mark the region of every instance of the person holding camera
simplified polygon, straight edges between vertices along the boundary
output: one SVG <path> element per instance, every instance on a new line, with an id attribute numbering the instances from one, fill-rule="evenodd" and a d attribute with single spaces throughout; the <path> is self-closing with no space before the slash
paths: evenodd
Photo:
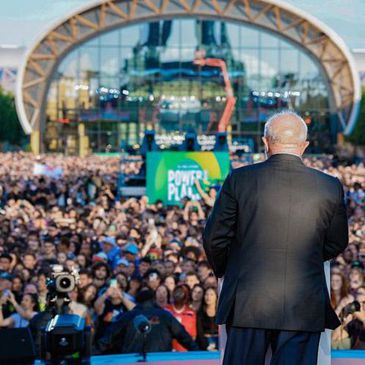
<path id="1" fill-rule="evenodd" d="M 13 294 L 10 290 L 7 295 L 3 295 L 0 300 L 0 327 L 22 328 L 28 326 L 31 319 L 37 314 L 38 310 L 38 298 L 36 294 L 24 294 L 22 300 L 21 305 L 18 304 Z M 4 318 L 2 308 L 6 301 L 9 301 L 15 309 L 16 313 L 11 314 L 8 318 Z"/>
<path id="2" fill-rule="evenodd" d="M 188 200 L 185 206 L 183 213 L 183 218 L 187 223 L 188 221 L 191 226 L 198 226 L 202 223 L 201 222 L 205 220 L 205 214 L 203 210 L 199 201 L 196 201 Z"/>
<path id="3" fill-rule="evenodd" d="M 346 305 L 343 309 L 341 315 L 341 325 L 333 331 L 332 336 L 332 349 L 341 350 L 346 350 L 356 348 L 360 345 L 360 335 L 362 335 L 363 330 L 364 326 L 363 322 L 358 318 L 358 314 L 361 309 L 359 302 L 355 301 Z"/>
<path id="4" fill-rule="evenodd" d="M 196 188 L 202 199 L 207 206 L 212 208 L 214 205 L 216 198 L 217 194 L 217 190 L 215 188 L 211 187 L 209 189 L 208 193 L 206 192 L 205 191 L 201 186 L 199 179 L 195 179 L 194 182 Z"/>
<path id="5" fill-rule="evenodd" d="M 4 318 L 9 317 L 12 313 L 16 312 L 14 307 L 8 299 L 9 294 L 11 291 L 12 283 L 12 279 L 13 279 L 12 275 L 7 272 L 0 272 L 0 296 L 1 306 L 3 317 Z"/>
<path id="6" fill-rule="evenodd" d="M 134 308 L 135 304 L 128 298 L 122 290 L 116 279 L 111 279 L 108 289 L 96 300 L 94 306 L 95 312 L 98 316 L 98 325 L 96 333 L 97 338 L 103 336 L 106 330 L 112 323 L 116 321 L 121 314 L 130 310 Z"/>

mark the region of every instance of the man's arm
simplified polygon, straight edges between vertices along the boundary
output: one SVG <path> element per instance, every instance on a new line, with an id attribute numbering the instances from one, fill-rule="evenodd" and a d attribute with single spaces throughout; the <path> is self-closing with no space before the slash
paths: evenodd
<path id="1" fill-rule="evenodd" d="M 188 350 L 191 351 L 198 351 L 199 349 L 198 345 L 197 345 L 189 334 L 185 329 L 181 323 L 176 319 L 173 315 L 169 313 L 170 323 L 170 328 L 172 336 L 175 339 Z"/>
<path id="2" fill-rule="evenodd" d="M 232 184 L 232 173 L 230 173 L 224 182 L 216 200 L 212 211 L 207 221 L 203 235 L 203 245 L 209 262 L 212 267 L 214 272 L 217 277 L 222 277 L 225 273 L 228 255 L 232 240 L 235 234 L 235 229 L 238 211 L 237 202 L 234 196 L 234 192 Z"/>
<path id="3" fill-rule="evenodd" d="M 339 195 L 339 201 L 335 212 L 333 216 L 329 227 L 327 231 L 324 243 L 323 258 L 324 261 L 334 258 L 344 251 L 348 244 L 348 221 L 346 211 L 346 207 L 344 201 L 344 194 L 342 185 L 337 178 L 338 183 Z"/>

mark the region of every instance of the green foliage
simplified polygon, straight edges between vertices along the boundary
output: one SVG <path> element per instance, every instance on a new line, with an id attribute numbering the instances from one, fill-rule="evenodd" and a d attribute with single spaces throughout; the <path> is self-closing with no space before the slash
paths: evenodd
<path id="1" fill-rule="evenodd" d="M 357 123 L 352 133 L 347 139 L 350 142 L 355 145 L 365 145 L 365 87 L 362 91 L 362 97 L 361 101 L 359 114 Z"/>
<path id="2" fill-rule="evenodd" d="M 7 143 L 13 145 L 20 145 L 25 142 L 26 137 L 23 131 L 17 116 L 15 105 L 15 100 L 13 94 L 7 93 L 0 87 L 0 143 Z"/>

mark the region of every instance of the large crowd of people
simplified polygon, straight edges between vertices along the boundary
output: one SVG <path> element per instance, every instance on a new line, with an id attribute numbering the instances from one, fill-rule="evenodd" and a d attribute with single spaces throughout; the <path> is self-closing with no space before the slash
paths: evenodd
<path id="1" fill-rule="evenodd" d="M 201 197 L 199 201 L 183 200 L 180 206 L 165 206 L 161 201 L 149 202 L 147 197 L 131 198 L 120 197 L 117 191 L 117 176 L 121 164 L 117 157 L 90 156 L 85 158 L 58 156 L 35 156 L 24 153 L 0 154 L 0 327 L 30 327 L 39 314 L 47 311 L 47 281 L 53 264 L 63 265 L 66 270 L 78 269 L 80 279 L 75 289 L 70 294 L 70 312 L 83 316 L 92 329 L 94 353 L 132 352 L 139 351 L 127 338 L 132 338 L 126 323 L 140 313 L 152 313 L 160 336 L 151 336 L 151 342 L 147 347 L 149 351 L 218 350 L 218 328 L 215 322 L 218 283 L 206 259 L 202 245 L 203 228 L 218 191 L 215 186 L 206 191 L 195 181 Z M 350 244 L 344 253 L 331 263 L 331 302 L 343 324 L 333 332 L 332 344 L 334 349 L 365 348 L 365 284 L 364 280 L 365 252 L 365 170 L 364 164 L 340 165 L 329 156 L 304 158 L 306 164 L 338 177 L 344 183 L 350 227 Z M 261 161 L 264 156 L 235 156 L 232 157 L 232 168 Z M 122 166 L 125 175 L 138 173 L 143 163 L 137 158 Z"/>

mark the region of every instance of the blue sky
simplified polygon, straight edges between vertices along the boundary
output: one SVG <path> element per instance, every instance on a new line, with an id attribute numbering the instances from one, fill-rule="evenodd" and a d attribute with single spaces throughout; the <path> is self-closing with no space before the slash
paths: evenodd
<path id="1" fill-rule="evenodd" d="M 65 16 L 74 9 L 85 4 L 94 2 L 90 0 L 1 0 L 0 23 L 0 44 L 4 44 L 29 45 L 35 37 L 59 19 Z M 296 6 L 318 18 L 336 31 L 345 41 L 350 48 L 365 48 L 365 0 L 287 0 L 286 2 Z"/>

